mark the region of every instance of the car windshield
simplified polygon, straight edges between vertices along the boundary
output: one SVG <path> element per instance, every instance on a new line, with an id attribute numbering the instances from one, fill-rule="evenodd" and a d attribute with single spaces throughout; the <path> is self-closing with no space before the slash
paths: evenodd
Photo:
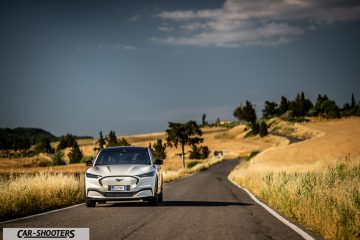
<path id="1" fill-rule="evenodd" d="M 100 153 L 95 163 L 95 166 L 108 165 L 134 164 L 149 165 L 151 164 L 150 158 L 148 152 L 146 148 L 111 148 L 107 149 L 103 149 Z"/>

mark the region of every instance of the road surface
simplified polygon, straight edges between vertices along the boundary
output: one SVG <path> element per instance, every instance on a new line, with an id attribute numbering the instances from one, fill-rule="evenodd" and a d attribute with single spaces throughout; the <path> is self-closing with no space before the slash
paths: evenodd
<path id="1" fill-rule="evenodd" d="M 239 159 L 235 160 L 228 160 L 214 166 L 207 170 L 164 186 L 164 204 L 159 207 L 150 207 L 141 202 L 131 203 L 98 204 L 96 208 L 86 208 L 84 205 L 36 217 L 0 225 L 2 239 L 2 227 L 81 227 L 90 228 L 90 235 L 91 239 L 183 239 L 293 239 L 303 239 L 297 233 L 278 220 L 257 204 L 242 190 L 228 181 L 227 176 L 232 169 L 239 163 Z"/>

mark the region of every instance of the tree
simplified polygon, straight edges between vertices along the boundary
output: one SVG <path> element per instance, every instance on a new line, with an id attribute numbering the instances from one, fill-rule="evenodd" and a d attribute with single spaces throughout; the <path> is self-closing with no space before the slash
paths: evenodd
<path id="1" fill-rule="evenodd" d="M 256 119 L 257 119 L 255 110 L 251 102 L 247 101 L 246 100 L 245 106 L 243 106 L 241 105 L 236 108 L 234 112 L 234 116 L 240 121 L 244 121 L 248 123 L 249 124 L 256 121 Z"/>
<path id="2" fill-rule="evenodd" d="M 131 145 L 125 138 L 121 138 L 120 141 L 117 142 L 117 146 L 131 146 Z"/>
<path id="3" fill-rule="evenodd" d="M 265 101 L 264 108 L 262 111 L 263 115 L 263 118 L 267 119 L 278 115 L 279 109 L 276 107 L 278 106 L 277 103 L 268 101 Z"/>
<path id="4" fill-rule="evenodd" d="M 155 159 L 165 159 L 166 157 L 166 147 L 167 147 L 166 143 L 162 144 L 162 140 L 161 139 L 157 139 L 156 144 L 155 142 L 153 146 L 152 147 L 150 142 L 149 146 L 150 150 L 151 150 L 152 154 Z"/>
<path id="5" fill-rule="evenodd" d="M 119 145 L 118 144 L 117 138 L 116 136 L 115 131 L 110 131 L 106 139 L 107 145 L 106 143 L 107 147 L 111 147 Z"/>
<path id="6" fill-rule="evenodd" d="M 288 110 L 288 101 L 286 97 L 282 96 L 280 101 L 279 108 L 279 114 L 281 115 L 287 112 Z"/>
<path id="7" fill-rule="evenodd" d="M 99 144 L 99 149 L 103 149 L 106 143 L 105 139 L 104 139 L 102 131 L 100 131 L 99 134 L 99 138 L 97 142 L 98 146 Z"/>
<path id="8" fill-rule="evenodd" d="M 185 145 L 195 145 L 200 143 L 203 142 L 203 138 L 199 138 L 202 136 L 202 132 L 200 128 L 196 122 L 194 121 L 188 121 L 188 122 L 184 124 L 180 123 L 169 122 L 169 127 L 166 131 L 167 136 L 166 137 L 167 145 L 171 147 L 175 146 L 176 149 L 179 144 L 181 146 L 182 154 L 182 163 L 184 169 L 185 167 L 185 161 L 184 154 L 185 156 L 184 149 Z"/>
<path id="9" fill-rule="evenodd" d="M 254 136 L 258 134 L 259 132 L 260 127 L 259 122 L 258 124 L 255 120 L 254 122 L 251 122 L 250 127 L 251 127 L 251 131 Z"/>
<path id="10" fill-rule="evenodd" d="M 263 137 L 267 135 L 268 135 L 268 127 L 265 121 L 262 121 L 260 124 L 259 129 L 259 133 L 261 137 Z"/>
<path id="11" fill-rule="evenodd" d="M 311 109 L 310 112 L 311 115 L 316 116 L 320 116 L 328 118 L 335 118 L 339 117 L 339 109 L 335 102 L 327 97 L 326 95 L 323 96 L 319 95 L 315 104 Z"/>
<path id="12" fill-rule="evenodd" d="M 200 126 L 204 127 L 208 125 L 208 122 L 206 120 L 206 115 L 205 112 L 202 116 L 202 125 Z"/>
<path id="13" fill-rule="evenodd" d="M 220 118 L 217 118 L 215 122 L 215 126 L 219 126 L 220 124 Z"/>
<path id="14" fill-rule="evenodd" d="M 76 140 L 74 136 L 68 133 L 66 135 L 62 135 L 60 138 L 60 141 L 58 147 L 57 145 L 57 150 L 61 150 L 67 148 L 67 147 L 71 147 L 75 144 Z"/>
<path id="15" fill-rule="evenodd" d="M 64 157 L 64 153 L 63 155 L 62 151 L 56 151 L 54 156 L 53 163 L 54 166 L 62 165 L 66 165 L 66 163 L 63 157 Z"/>
<path id="16" fill-rule="evenodd" d="M 38 143 L 35 147 L 35 152 L 40 153 L 42 152 L 47 153 L 52 153 L 53 151 L 53 150 L 50 144 L 50 139 L 47 137 L 43 137 L 40 142 L 41 143 Z"/>
<path id="17" fill-rule="evenodd" d="M 83 156 L 83 153 L 81 151 L 77 142 L 76 141 L 68 155 L 70 161 L 68 162 L 73 163 L 80 163 L 81 160 Z"/>
<path id="18" fill-rule="evenodd" d="M 351 109 L 355 109 L 356 107 L 356 103 L 355 98 L 353 93 L 352 92 L 351 101 Z"/>

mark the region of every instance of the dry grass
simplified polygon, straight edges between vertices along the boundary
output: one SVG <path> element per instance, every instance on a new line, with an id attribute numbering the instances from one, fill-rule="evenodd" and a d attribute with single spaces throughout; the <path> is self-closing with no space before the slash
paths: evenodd
<path id="1" fill-rule="evenodd" d="M 306 134 L 312 138 L 295 144 L 272 147 L 260 153 L 249 161 L 244 161 L 232 171 L 229 177 L 240 185 L 247 188 L 264 201 L 289 217 L 301 223 L 319 233 L 326 239 L 355 239 L 360 237 L 360 197 L 359 193 L 360 185 L 360 118 L 351 118 L 327 121 L 318 121 L 301 124 L 292 124 L 292 133 Z M 285 125 L 285 132 L 288 125 Z"/>
<path id="2" fill-rule="evenodd" d="M 265 172 L 260 173 L 246 168 L 244 165 L 231 173 L 229 177 L 240 185 L 245 187 L 252 191 L 260 199 L 290 218 L 306 226 L 316 232 L 321 234 L 325 239 L 358 239 L 360 236 L 360 156 L 345 157 L 339 160 L 336 163 L 325 169 L 313 170 L 299 172 L 295 171 Z M 247 170 L 247 175 L 238 174 Z"/>
<path id="3" fill-rule="evenodd" d="M 82 202 L 84 194 L 82 181 L 73 175 L 56 174 L 45 172 L 41 173 L 35 174 L 23 174 L 16 177 L 11 177 L 7 180 L 3 179 L 0 182 L 0 221 L 4 220 L 33 214 L 46 211 L 71 205 Z"/>
<path id="4" fill-rule="evenodd" d="M 229 157 L 223 158 L 225 157 L 214 157 L 207 160 L 198 160 L 199 163 L 189 169 L 188 168 L 184 169 L 181 168 L 176 170 L 168 170 L 164 169 L 163 172 L 163 178 L 165 183 L 173 181 L 197 172 L 203 171 L 216 164 L 224 160 L 230 159 Z M 187 163 L 191 162 L 193 161 L 187 161 Z"/>

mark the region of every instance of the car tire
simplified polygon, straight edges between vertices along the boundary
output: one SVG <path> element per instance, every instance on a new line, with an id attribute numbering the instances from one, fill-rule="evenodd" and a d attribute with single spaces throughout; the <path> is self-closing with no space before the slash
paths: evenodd
<path id="1" fill-rule="evenodd" d="M 95 207 L 96 205 L 96 201 L 92 200 L 86 199 L 85 205 L 87 206 L 85 207 Z"/>
<path id="2" fill-rule="evenodd" d="M 159 204 L 158 197 L 156 194 L 153 198 L 152 196 L 148 201 L 148 204 L 151 206 L 158 206 Z"/>
<path id="3" fill-rule="evenodd" d="M 163 203 L 163 192 L 162 192 L 158 195 L 157 199 L 158 197 L 158 203 Z"/>

